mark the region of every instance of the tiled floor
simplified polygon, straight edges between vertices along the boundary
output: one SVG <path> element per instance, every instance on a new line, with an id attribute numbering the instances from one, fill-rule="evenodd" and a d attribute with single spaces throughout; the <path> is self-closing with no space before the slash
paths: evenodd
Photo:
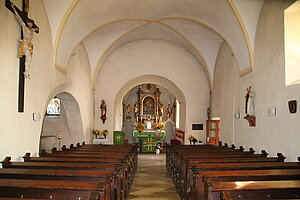
<path id="1" fill-rule="evenodd" d="M 181 200 L 176 190 L 172 181 L 169 176 L 165 167 L 165 154 L 161 154 L 159 155 L 147 153 L 148 154 L 139 154 L 138 161 L 139 159 L 139 166 L 132 186 L 129 195 L 128 199 L 141 200 L 155 199 L 156 200 Z"/>

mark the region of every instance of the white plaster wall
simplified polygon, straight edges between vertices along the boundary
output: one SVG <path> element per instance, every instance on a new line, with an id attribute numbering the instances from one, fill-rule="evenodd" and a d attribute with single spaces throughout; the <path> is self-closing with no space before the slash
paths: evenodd
<path id="1" fill-rule="evenodd" d="M 19 60 L 17 56 L 18 46 L 18 40 L 20 36 L 19 26 L 13 14 L 4 7 L 4 2 L 0 6 L 0 23 L 1 27 L 0 36 L 0 72 L 3 76 L 0 80 L 1 101 L 0 108 L 1 112 L 0 123 L 0 159 L 4 159 L 7 156 L 11 156 L 13 160 L 21 160 L 21 158 L 26 152 L 30 152 L 34 155 L 37 155 L 40 139 L 42 120 L 38 122 L 33 122 L 32 117 L 32 112 L 39 112 L 43 117 L 48 103 L 51 98 L 57 94 L 64 91 L 69 91 L 78 100 L 81 111 L 84 130 L 86 136 L 89 135 L 87 129 L 91 127 L 92 122 L 92 95 L 90 85 L 90 77 L 85 74 L 90 73 L 86 54 L 83 62 L 76 61 L 75 64 L 69 67 L 69 74 L 65 76 L 55 70 L 53 60 L 53 50 L 50 29 L 44 6 L 42 1 L 33 1 L 30 5 L 30 12 L 29 16 L 34 19 L 40 30 L 40 34 L 34 34 L 33 41 L 34 49 L 31 67 L 30 69 L 31 79 L 26 81 L 25 102 L 25 113 L 17 113 L 18 103 L 18 76 Z M 77 68 L 72 68 L 72 66 L 77 66 Z"/>
<path id="2" fill-rule="evenodd" d="M 295 99 L 299 102 L 300 96 L 299 89 L 299 85 L 285 87 L 284 53 L 283 12 L 293 1 L 275 1 L 267 0 L 262 8 L 258 24 L 255 41 L 254 52 L 254 71 L 241 79 L 236 78 L 235 61 L 231 67 L 232 78 L 225 74 L 225 69 L 231 58 L 226 58 L 221 56 L 230 52 L 228 48 L 222 48 L 219 54 L 219 61 L 216 67 L 215 82 L 219 87 L 215 86 L 213 101 L 213 113 L 225 115 L 221 121 L 221 139 L 225 142 L 232 143 L 233 139 L 236 146 L 242 145 L 246 148 L 252 147 L 257 151 L 264 149 L 272 156 L 276 156 L 276 153 L 281 152 L 287 157 L 286 161 L 296 161 L 300 153 L 298 141 L 300 141 L 299 126 L 300 117 L 299 112 L 295 114 L 289 114 L 287 101 Z M 249 127 L 245 119 L 233 119 L 231 110 L 235 110 L 239 107 L 242 117 L 245 115 L 243 106 L 245 101 L 246 87 L 252 85 L 255 95 L 255 108 L 257 124 L 256 127 Z M 268 116 L 267 111 L 268 107 L 277 107 L 277 116 Z M 231 103 L 233 98 L 235 98 L 235 108 Z M 224 113 L 224 107 L 229 107 Z M 233 138 L 233 132 L 235 133 Z M 224 85 L 224 87 L 219 86 Z"/>
<path id="3" fill-rule="evenodd" d="M 18 40 L 20 36 L 19 26 L 13 14 L 4 7 L 4 0 L 0 6 L 0 22 L 2 28 L 0 32 L 0 44 L 1 48 L 0 59 L 0 71 L 3 76 L 0 81 L 1 101 L 0 108 L 1 112 L 0 129 L 1 134 L 0 147 L 0 159 L 10 155 L 14 159 L 20 160 L 22 156 L 28 151 L 34 154 L 38 151 L 39 143 L 39 139 L 42 121 L 36 122 L 32 122 L 32 112 L 39 112 L 43 116 L 45 107 L 45 103 L 51 86 L 51 80 L 55 75 L 54 68 L 51 68 L 53 61 L 50 30 L 42 2 L 38 1 L 30 5 L 30 17 L 33 18 L 40 28 L 40 34 L 34 34 L 33 42 L 34 48 L 32 63 L 30 71 L 31 75 L 31 79 L 26 81 L 25 96 L 25 113 L 18 113 L 18 86 L 19 60 L 17 56 L 18 46 Z"/>
<path id="4" fill-rule="evenodd" d="M 225 141 L 230 144 L 235 143 L 234 138 L 235 129 L 233 128 L 234 124 L 238 122 L 237 120 L 233 118 L 234 113 L 240 111 L 242 113 L 243 109 L 242 105 L 239 105 L 239 98 L 238 96 L 240 83 L 239 72 L 238 64 L 233 53 L 228 44 L 224 42 L 221 47 L 219 52 L 214 75 L 215 80 L 211 103 L 212 107 L 212 117 L 221 117 L 220 130 L 220 140 Z"/>
<path id="5" fill-rule="evenodd" d="M 76 54 L 75 56 L 71 56 L 68 65 L 68 76 L 67 74 L 68 81 L 68 85 L 66 91 L 70 92 L 75 98 L 79 106 L 82 123 L 83 131 L 81 136 L 79 135 L 81 130 L 76 130 L 78 138 L 76 139 L 80 141 L 73 141 L 74 143 L 81 142 L 82 138 L 87 143 L 91 143 L 91 137 L 90 130 L 93 129 L 94 107 L 93 108 L 94 102 L 94 98 L 93 94 L 91 81 L 89 61 L 87 53 L 84 44 L 80 43 L 74 50 Z M 72 125 L 69 123 L 70 127 Z"/>
<path id="6" fill-rule="evenodd" d="M 100 70 L 95 86 L 95 105 L 96 109 L 95 122 L 95 127 L 100 130 L 107 129 L 112 132 L 115 126 L 114 122 L 115 104 L 117 94 L 123 86 L 130 80 L 143 75 L 161 76 L 173 82 L 183 93 L 186 100 L 186 131 L 188 134 L 191 130 L 191 123 L 200 122 L 204 123 L 206 119 L 206 112 L 209 102 L 209 90 L 207 81 L 202 66 L 186 51 L 172 43 L 158 40 L 140 40 L 135 42 L 129 43 L 120 48 L 110 56 Z M 99 108 L 101 99 L 105 99 L 107 106 L 107 119 L 104 125 L 100 119 Z M 204 140 L 204 131 L 192 133 L 200 139 Z M 112 133 L 108 137 L 112 142 Z"/>

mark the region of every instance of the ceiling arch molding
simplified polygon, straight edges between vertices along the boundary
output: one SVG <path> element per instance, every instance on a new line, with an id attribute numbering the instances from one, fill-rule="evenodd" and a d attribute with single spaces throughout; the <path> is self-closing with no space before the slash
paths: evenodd
<path id="1" fill-rule="evenodd" d="M 200 24 L 204 26 L 213 31 L 225 40 L 233 50 L 234 52 L 234 48 L 232 48 L 231 44 L 229 41 L 220 31 L 213 27 L 199 20 L 193 18 L 183 17 L 163 17 L 165 18 L 161 18 L 154 20 L 153 20 L 142 18 L 127 18 L 115 20 L 102 24 L 91 31 L 82 37 L 79 42 L 85 39 L 89 35 L 96 30 L 101 28 L 107 25 L 118 22 L 127 21 L 142 21 L 146 23 L 152 23 L 150 22 L 160 23 L 158 22 L 162 23 L 161 21 L 163 20 L 174 19 L 189 20 Z M 251 72 L 252 68 L 253 67 L 249 66 L 243 69 L 242 70 L 240 65 L 240 73 L 244 75 L 245 75 L 250 72 Z M 56 65 L 59 66 L 60 70 L 58 71 L 63 71 L 64 67 L 66 72 L 68 70 L 63 66 L 59 65 L 57 62 L 57 56 L 55 57 L 56 63 Z M 251 63 L 252 61 L 249 51 L 251 52 L 251 49 L 249 48 L 247 49 L 248 53 L 249 62 Z M 67 59 L 71 56 L 72 52 L 70 50 L 68 58 L 65 59 Z M 58 47 L 57 49 L 56 47 L 55 52 L 56 50 L 55 55 L 57 55 L 58 51 Z M 243 35 L 246 44 L 247 38 L 246 40 L 245 35 Z M 59 34 L 58 37 L 61 37 L 61 34 Z M 60 41 L 60 39 L 56 39 L 59 41 Z M 78 42 L 77 46 L 79 44 Z"/>
<path id="2" fill-rule="evenodd" d="M 212 78 L 211 73 L 209 69 L 207 61 L 197 48 L 185 35 L 181 33 L 173 27 L 167 24 L 160 21 L 152 20 L 137 26 L 131 29 L 114 40 L 109 47 L 107 47 L 105 51 L 100 55 L 95 67 L 94 71 L 92 75 L 92 86 L 94 87 L 97 76 L 101 68 L 101 67 L 104 63 L 106 58 L 106 54 L 109 54 L 110 49 L 112 49 L 114 45 L 115 45 L 123 38 L 134 31 L 142 27 L 151 23 L 157 23 L 162 25 L 168 28 L 176 33 L 194 49 L 199 57 L 200 58 L 198 58 L 186 49 L 189 53 L 195 57 L 203 67 L 207 78 L 210 90 L 212 90 Z M 121 46 L 117 48 L 117 49 L 121 47 Z M 185 49 L 185 48 L 181 46 L 181 47 Z M 130 41 L 133 42 L 135 41 Z"/>
<path id="3" fill-rule="evenodd" d="M 253 49 L 250 42 L 249 36 L 244 23 L 233 1 L 231 0 L 227 0 L 235 15 L 239 23 L 243 33 L 244 37 L 248 50 L 249 57 L 250 61 L 250 66 L 246 68 L 245 69 L 240 71 L 240 77 L 242 77 L 252 72 L 253 68 Z"/>
<path id="4" fill-rule="evenodd" d="M 58 47 L 61 37 L 62 32 L 64 28 L 65 24 L 73 10 L 77 4 L 78 4 L 79 0 L 73 0 L 73 2 L 71 3 L 63 17 L 63 18 L 59 26 L 54 43 L 54 57 L 55 69 L 65 75 L 67 75 L 67 70 L 62 66 L 58 64 L 57 64 L 56 60 L 57 54 L 58 50 L 57 52 Z"/>

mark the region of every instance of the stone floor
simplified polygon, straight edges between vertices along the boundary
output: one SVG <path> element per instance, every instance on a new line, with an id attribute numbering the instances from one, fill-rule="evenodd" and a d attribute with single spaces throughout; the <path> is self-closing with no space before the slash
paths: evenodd
<path id="1" fill-rule="evenodd" d="M 140 153 L 138 157 L 139 165 L 133 184 L 130 191 L 128 199 L 141 200 L 155 199 L 156 200 L 181 200 L 176 190 L 172 181 L 169 176 L 165 167 L 165 154 L 155 155 L 157 154 L 143 153 L 145 154 Z"/>

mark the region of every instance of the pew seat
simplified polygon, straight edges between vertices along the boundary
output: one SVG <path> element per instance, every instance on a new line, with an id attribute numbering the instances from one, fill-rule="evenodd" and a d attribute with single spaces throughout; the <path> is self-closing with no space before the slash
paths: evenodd
<path id="1" fill-rule="evenodd" d="M 72 200 L 76 199 L 81 200 L 110 200 L 110 191 L 109 184 L 98 183 L 92 182 L 68 181 L 39 180 L 32 180 L 10 179 L 0 179 L 0 191 L 1 197 L 26 198 L 35 198 L 61 200 Z"/>
<path id="2" fill-rule="evenodd" d="M 207 184 L 205 187 L 205 199 L 210 200 L 219 200 L 221 195 L 221 191 L 230 191 L 231 196 L 236 197 L 240 199 L 270 199 L 283 199 L 300 198 L 300 180 L 291 180 L 269 181 L 246 181 L 224 182 L 214 182 L 210 180 L 206 180 Z"/>

